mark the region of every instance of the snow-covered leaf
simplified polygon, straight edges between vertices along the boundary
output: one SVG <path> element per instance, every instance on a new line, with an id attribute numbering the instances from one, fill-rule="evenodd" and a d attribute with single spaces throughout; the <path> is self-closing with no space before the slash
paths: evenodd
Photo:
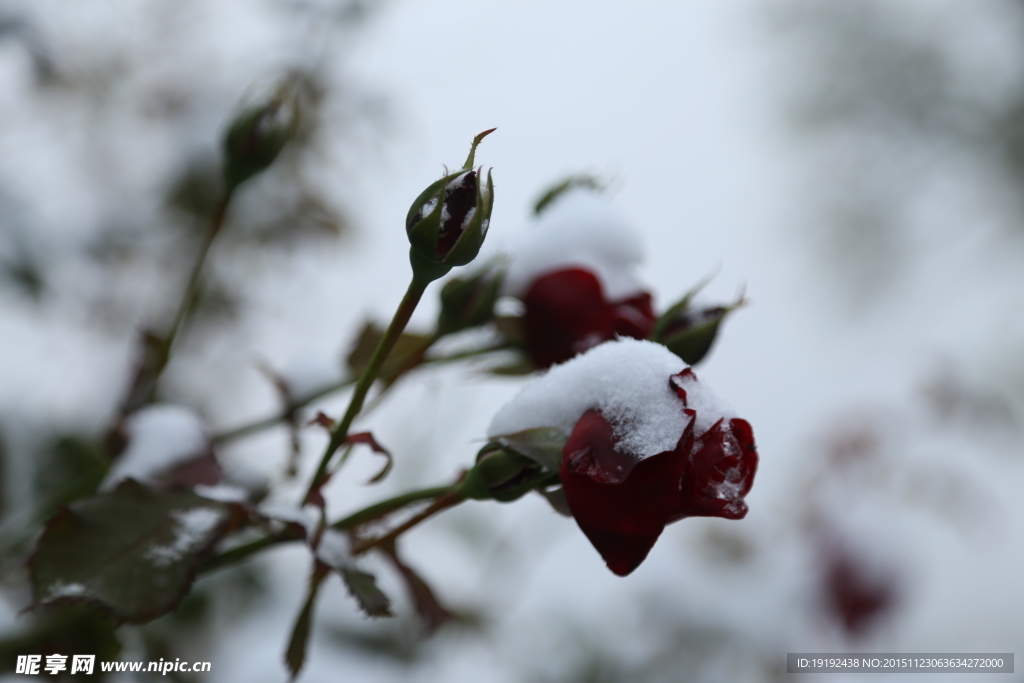
<path id="1" fill-rule="evenodd" d="M 36 606 L 59 602 L 87 602 L 101 607 L 119 621 L 144 623 L 172 610 L 188 592 L 198 567 L 214 545 L 227 530 L 231 517 L 230 506 L 195 495 L 188 491 L 155 491 L 129 479 L 112 491 L 79 501 L 59 511 L 47 524 L 30 561 L 30 568 Z"/>

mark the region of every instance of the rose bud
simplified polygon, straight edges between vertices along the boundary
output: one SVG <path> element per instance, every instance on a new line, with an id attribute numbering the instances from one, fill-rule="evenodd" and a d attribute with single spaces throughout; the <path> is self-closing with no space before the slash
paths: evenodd
<path id="1" fill-rule="evenodd" d="M 298 92 L 294 83 L 284 82 L 268 100 L 245 109 L 235 118 L 224 138 L 225 162 L 225 179 L 229 188 L 233 188 L 269 167 L 287 143 L 296 133 L 299 120 Z"/>
<path id="2" fill-rule="evenodd" d="M 481 326 L 493 320 L 495 303 L 500 293 L 504 274 L 499 269 L 491 266 L 467 278 L 453 278 L 446 282 L 440 293 L 441 310 L 437 321 L 437 332 L 441 335 L 450 334 L 466 329 Z"/>
<path id="3" fill-rule="evenodd" d="M 468 471 L 460 486 L 460 492 L 467 498 L 477 500 L 496 500 L 502 502 L 508 502 L 518 499 L 538 485 L 538 475 L 542 474 L 542 468 L 534 461 L 502 447 L 498 444 L 491 443 L 484 447 L 477 456 L 477 461 L 473 468 Z"/>
<path id="4" fill-rule="evenodd" d="M 591 189 L 578 187 L 563 188 L 558 191 L 544 208 L 535 228 L 513 251 L 514 258 L 508 274 L 506 291 L 523 302 L 522 330 L 524 347 L 535 367 L 545 368 L 568 359 L 616 336 L 647 338 L 653 330 L 655 319 L 650 295 L 632 277 L 632 269 L 642 259 L 638 240 L 628 224 L 618 216 L 609 202 Z"/>
<path id="5" fill-rule="evenodd" d="M 453 267 L 467 264 L 477 256 L 486 235 L 493 205 L 493 183 L 490 170 L 484 182 L 481 177 L 481 169 L 471 169 L 476 147 L 489 130 L 475 137 L 466 165 L 461 171 L 449 174 L 427 187 L 412 204 L 406 217 L 406 228 L 411 247 L 410 255 L 414 271 L 431 280 L 441 277 Z"/>
<path id="6" fill-rule="evenodd" d="M 745 495 L 751 490 L 758 460 L 750 425 L 718 400 L 677 357 L 662 346 L 649 342 L 624 339 L 603 344 L 555 368 L 526 388 L 493 419 L 490 434 L 512 433 L 543 426 L 561 429 L 567 434 L 559 474 L 569 509 L 586 536 L 615 574 L 628 575 L 643 561 L 666 525 L 687 517 L 706 516 L 740 519 L 746 515 Z"/>

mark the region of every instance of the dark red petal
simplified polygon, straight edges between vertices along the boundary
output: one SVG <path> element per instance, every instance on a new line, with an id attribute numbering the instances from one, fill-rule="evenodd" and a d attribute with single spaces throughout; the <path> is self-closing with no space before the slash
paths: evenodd
<path id="1" fill-rule="evenodd" d="M 525 305 L 524 326 L 526 348 L 536 366 L 542 369 L 564 361 L 614 336 L 616 315 L 614 307 L 605 300 L 601 284 L 595 275 L 585 269 L 573 268 L 547 274 L 534 281 L 522 299 Z"/>
<path id="2" fill-rule="evenodd" d="M 615 333 L 621 336 L 639 339 L 647 339 L 653 331 L 656 319 L 652 304 L 652 296 L 647 293 L 641 293 L 632 297 L 613 303 L 615 310 Z"/>
<path id="3" fill-rule="evenodd" d="M 447 186 L 443 200 L 443 210 L 447 211 L 448 217 L 439 227 L 437 243 L 437 257 L 442 260 L 451 252 L 458 240 L 464 232 L 467 214 L 476 206 L 477 194 L 477 180 L 475 171 L 470 171 L 454 180 Z"/>
<path id="4" fill-rule="evenodd" d="M 734 418 L 726 423 L 721 419 L 709 430 L 697 438 L 690 449 L 683 474 L 680 489 L 681 496 L 677 519 L 692 516 L 712 516 L 730 519 L 742 519 L 748 511 L 743 497 L 750 491 L 757 468 L 758 460 L 751 427 L 745 420 Z M 688 450 L 681 441 L 677 452 L 684 453 Z"/>
<path id="5" fill-rule="evenodd" d="M 564 448 L 560 476 L 568 505 L 581 529 L 615 574 L 624 576 L 632 572 L 644 559 L 678 506 L 678 487 L 684 463 L 676 452 L 666 452 L 640 460 L 615 450 L 613 428 L 598 411 L 587 411 L 578 422 Z"/>

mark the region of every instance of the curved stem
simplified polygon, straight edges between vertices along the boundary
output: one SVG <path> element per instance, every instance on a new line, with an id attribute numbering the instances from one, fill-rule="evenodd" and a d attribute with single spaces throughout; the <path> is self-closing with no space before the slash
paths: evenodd
<path id="1" fill-rule="evenodd" d="M 325 387 L 292 403 L 279 413 L 254 421 L 214 435 L 211 439 L 215 445 L 229 442 L 255 434 L 272 427 L 290 418 L 295 411 L 318 399 L 354 384 L 355 380 L 348 379 Z"/>
<path id="2" fill-rule="evenodd" d="M 276 545 L 297 540 L 301 540 L 302 536 L 297 534 L 286 528 L 280 532 L 260 538 L 248 543 L 237 546 L 210 558 L 199 570 L 199 574 L 206 574 L 231 565 L 238 563 L 267 548 Z"/>
<path id="3" fill-rule="evenodd" d="M 353 548 L 353 554 L 361 554 L 375 547 L 392 542 L 405 532 L 438 513 L 463 502 L 468 499 L 454 486 L 451 490 L 437 498 L 429 507 L 379 538 L 368 540 Z"/>
<path id="4" fill-rule="evenodd" d="M 194 263 L 174 317 L 170 326 L 164 337 L 168 355 L 181 329 L 193 310 L 200 283 L 202 271 L 213 244 L 223 227 L 229 203 L 233 194 L 233 188 L 229 186 L 224 192 L 213 213 L 209 227 L 205 235 L 196 259 Z"/>
<path id="5" fill-rule="evenodd" d="M 457 490 L 458 484 L 448 485 L 413 491 L 385 500 L 356 512 L 332 524 L 331 528 L 338 530 L 349 530 L 367 522 L 372 521 L 415 502 L 431 499 L 435 499 L 452 493 Z"/>
<path id="6" fill-rule="evenodd" d="M 162 335 L 143 333 L 139 359 L 133 378 L 121 403 L 113 431 L 120 420 L 151 401 L 159 379 L 170 360 L 174 344 L 186 322 L 194 310 L 202 272 L 213 244 L 222 229 L 233 193 L 232 187 L 224 191 L 213 213 L 211 219 L 170 323 Z"/>
<path id="7" fill-rule="evenodd" d="M 359 378 L 345 414 L 333 433 L 303 499 L 305 503 L 322 483 L 332 456 L 348 437 L 350 426 L 361 410 L 367 394 L 392 348 L 406 326 L 428 283 L 414 276 L 387 329 L 377 346 L 367 366 Z"/>

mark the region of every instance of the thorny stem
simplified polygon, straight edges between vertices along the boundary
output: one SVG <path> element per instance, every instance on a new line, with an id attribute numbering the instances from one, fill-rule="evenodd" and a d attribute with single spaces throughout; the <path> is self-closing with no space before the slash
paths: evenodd
<path id="1" fill-rule="evenodd" d="M 200 568 L 199 573 L 206 574 L 240 562 L 255 554 L 275 545 L 301 539 L 302 535 L 287 528 L 281 531 L 235 547 L 212 557 Z"/>
<path id="2" fill-rule="evenodd" d="M 394 315 L 384 335 L 379 342 L 368 364 L 359 378 L 345 414 L 340 422 L 334 430 L 316 471 L 303 498 L 303 502 L 307 501 L 322 483 L 332 457 L 339 447 L 347 440 L 352 422 L 361 410 L 367 394 L 387 357 L 406 326 L 428 283 L 414 275 L 407 290 Z"/>
<path id="3" fill-rule="evenodd" d="M 410 504 L 424 500 L 439 498 L 457 491 L 458 484 L 413 491 L 382 501 L 350 515 L 332 524 L 331 528 L 338 530 L 349 530 L 367 522 L 375 520 Z"/>
<path id="4" fill-rule="evenodd" d="M 368 540 L 360 543 L 353 547 L 353 554 L 361 554 L 375 547 L 392 542 L 405 532 L 441 511 L 459 504 L 467 499 L 459 490 L 455 489 L 449 491 L 436 499 L 433 503 L 424 510 L 379 538 Z"/>

